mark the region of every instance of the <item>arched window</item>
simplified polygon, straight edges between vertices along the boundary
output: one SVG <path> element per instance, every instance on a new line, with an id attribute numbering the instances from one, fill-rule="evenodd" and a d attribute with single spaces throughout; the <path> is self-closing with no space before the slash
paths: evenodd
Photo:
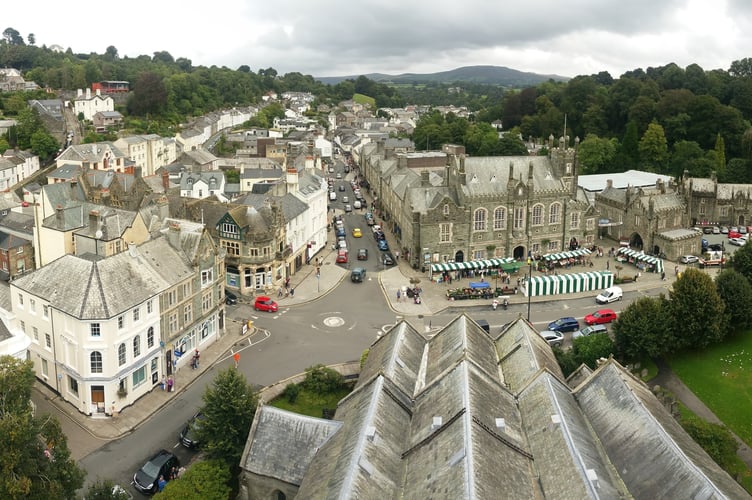
<path id="1" fill-rule="evenodd" d="M 539 226 L 543 224 L 543 214 L 544 208 L 542 204 L 537 204 L 532 207 L 531 222 L 532 226 Z"/>
<path id="2" fill-rule="evenodd" d="M 154 328 L 150 326 L 147 332 L 147 348 L 152 348 L 154 345 Z"/>
<path id="3" fill-rule="evenodd" d="M 90 354 L 90 369 L 91 373 L 102 373 L 102 355 L 99 351 L 95 351 Z"/>
<path id="4" fill-rule="evenodd" d="M 140 336 L 136 335 L 133 340 L 133 354 L 134 358 L 140 356 Z"/>
<path id="5" fill-rule="evenodd" d="M 503 207 L 497 207 L 494 211 L 494 230 L 502 230 L 506 229 L 506 209 Z"/>
<path id="6" fill-rule="evenodd" d="M 121 343 L 118 347 L 118 363 L 120 367 L 126 363 L 126 347 L 125 343 Z"/>
<path id="7" fill-rule="evenodd" d="M 549 224 L 559 224 L 561 221 L 561 203 L 552 203 L 550 207 L 549 218 Z"/>
<path id="8" fill-rule="evenodd" d="M 480 208 L 474 211 L 474 231 L 485 231 L 487 228 L 487 210 L 483 208 Z"/>

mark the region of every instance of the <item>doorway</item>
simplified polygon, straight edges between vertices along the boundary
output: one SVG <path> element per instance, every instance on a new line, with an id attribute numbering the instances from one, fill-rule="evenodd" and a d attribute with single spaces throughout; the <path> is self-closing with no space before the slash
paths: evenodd
<path id="1" fill-rule="evenodd" d="M 513 253 L 513 258 L 518 261 L 522 261 L 526 260 L 526 256 L 525 247 L 523 246 L 518 246 L 514 248 Z"/>
<path id="2" fill-rule="evenodd" d="M 460 250 L 455 253 L 455 257 L 454 261 L 457 262 L 464 262 L 464 254 L 462 250 Z"/>
<path id="3" fill-rule="evenodd" d="M 91 386 L 91 400 L 93 405 L 95 405 L 97 409 L 97 413 L 105 413 L 105 395 L 104 386 Z"/>

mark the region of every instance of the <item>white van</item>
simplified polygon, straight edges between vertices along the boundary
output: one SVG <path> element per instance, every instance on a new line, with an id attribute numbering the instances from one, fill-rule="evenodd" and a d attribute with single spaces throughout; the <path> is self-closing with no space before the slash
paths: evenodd
<path id="1" fill-rule="evenodd" d="M 353 204 L 353 208 L 356 209 L 360 209 L 362 205 L 360 200 L 355 200 Z"/>
<path id="2" fill-rule="evenodd" d="M 329 193 L 329 197 L 330 201 L 335 201 L 337 200 L 337 196 L 336 192 L 332 191 Z"/>
<path id="3" fill-rule="evenodd" d="M 613 302 L 618 300 L 622 300 L 623 296 L 623 292 L 621 288 L 616 286 L 605 289 L 596 297 L 596 303 L 600 304 L 604 304 Z"/>

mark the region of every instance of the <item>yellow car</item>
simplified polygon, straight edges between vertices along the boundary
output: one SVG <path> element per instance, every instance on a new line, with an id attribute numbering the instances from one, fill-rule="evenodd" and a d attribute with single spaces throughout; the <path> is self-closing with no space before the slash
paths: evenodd
<path id="1" fill-rule="evenodd" d="M 354 237 L 358 238 L 362 237 L 362 233 L 360 228 L 354 228 L 352 231 L 353 238 Z"/>

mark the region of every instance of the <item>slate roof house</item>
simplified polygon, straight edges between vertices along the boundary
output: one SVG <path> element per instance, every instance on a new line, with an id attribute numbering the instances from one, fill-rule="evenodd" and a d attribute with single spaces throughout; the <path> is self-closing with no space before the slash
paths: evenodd
<path id="1" fill-rule="evenodd" d="M 354 391 L 340 401 L 331 425 L 261 405 L 257 412 L 241 462 L 240 498 L 433 498 L 437 499 L 544 498 L 745 498 L 747 493 L 687 435 L 645 385 L 613 360 L 606 360 L 594 373 L 583 367 L 566 381 L 547 342 L 522 318 L 512 322 L 494 339 L 465 315 L 456 318 L 428 340 L 403 320 L 372 345 Z"/>

